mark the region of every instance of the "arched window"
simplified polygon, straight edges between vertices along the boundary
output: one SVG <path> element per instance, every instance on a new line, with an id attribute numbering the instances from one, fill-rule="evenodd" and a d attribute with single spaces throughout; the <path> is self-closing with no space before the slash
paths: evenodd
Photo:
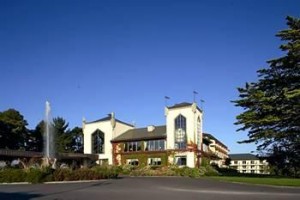
<path id="1" fill-rule="evenodd" d="M 175 149 L 186 149 L 186 140 L 187 142 L 186 135 L 186 118 L 184 116 L 180 115 L 175 119 Z"/>
<path id="2" fill-rule="evenodd" d="M 197 144 L 199 151 L 201 148 L 201 137 L 202 139 L 201 134 L 202 134 L 201 131 L 201 122 L 200 117 L 198 117 L 197 122 Z"/>
<path id="3" fill-rule="evenodd" d="M 104 133 L 99 130 L 96 130 L 92 135 L 92 153 L 96 154 L 103 153 L 104 153 L 104 142 L 105 140 Z"/>

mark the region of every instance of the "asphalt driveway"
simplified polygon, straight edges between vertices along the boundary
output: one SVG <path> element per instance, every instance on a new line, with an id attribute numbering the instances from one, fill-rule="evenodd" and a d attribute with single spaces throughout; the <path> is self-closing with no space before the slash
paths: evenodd
<path id="1" fill-rule="evenodd" d="M 76 183 L 43 184 L 25 185 L 0 185 L 0 200 L 11 199 L 53 199 L 57 200 L 64 199 L 79 199 L 94 200 L 92 199 L 111 200 L 158 200 L 162 199 L 166 200 L 170 199 L 175 200 L 187 200 L 191 199 L 212 200 L 216 199 L 225 200 L 241 199 L 244 200 L 254 200 L 259 199 L 263 200 L 274 199 L 278 200 L 285 199 L 287 200 L 300 199 L 300 188 L 268 187 L 270 186 L 257 186 L 245 184 L 227 183 L 214 180 L 202 179 L 196 179 L 176 177 L 126 177 L 119 179 L 98 181 L 94 182 Z"/>

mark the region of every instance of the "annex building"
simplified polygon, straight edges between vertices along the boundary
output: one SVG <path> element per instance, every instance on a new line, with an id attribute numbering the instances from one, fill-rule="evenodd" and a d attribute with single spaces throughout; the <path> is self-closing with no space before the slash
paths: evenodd
<path id="1" fill-rule="evenodd" d="M 166 124 L 161 126 L 150 125 L 142 128 L 137 128 L 130 124 L 116 119 L 114 113 L 110 114 L 109 116 L 95 121 L 89 122 L 83 121 L 84 145 L 84 154 L 98 154 L 99 158 L 99 164 L 106 163 L 112 165 L 120 165 L 124 164 L 139 165 L 162 165 L 175 164 L 181 166 L 195 167 L 200 165 L 203 154 L 203 129 L 202 131 L 203 115 L 202 110 L 198 107 L 196 103 L 188 103 L 184 102 L 169 107 L 165 107 Z"/>
<path id="2" fill-rule="evenodd" d="M 230 167 L 237 170 L 238 172 L 243 173 L 262 174 L 269 174 L 269 165 L 266 159 L 258 157 L 252 154 L 244 153 L 246 154 L 230 154 L 229 156 L 231 160 Z"/>

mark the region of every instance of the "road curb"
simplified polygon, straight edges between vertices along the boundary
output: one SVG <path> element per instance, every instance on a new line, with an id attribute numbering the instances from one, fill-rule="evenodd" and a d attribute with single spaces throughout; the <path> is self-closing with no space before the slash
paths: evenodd
<path id="1" fill-rule="evenodd" d="M 81 183 L 96 182 L 104 182 L 109 180 L 111 179 L 104 179 L 100 180 L 87 180 L 71 181 L 53 181 L 49 182 L 37 183 L 38 184 L 58 184 L 73 183 Z M 34 184 L 36 183 L 24 182 L 13 182 L 11 183 L 0 183 L 0 185 L 25 185 Z"/>

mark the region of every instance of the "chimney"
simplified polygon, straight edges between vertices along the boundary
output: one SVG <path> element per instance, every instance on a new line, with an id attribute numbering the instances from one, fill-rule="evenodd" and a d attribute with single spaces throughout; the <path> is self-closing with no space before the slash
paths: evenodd
<path id="1" fill-rule="evenodd" d="M 113 111 L 110 115 L 111 119 L 110 119 L 113 130 L 114 129 L 116 125 L 116 121 L 114 112 Z"/>
<path id="2" fill-rule="evenodd" d="M 153 132 L 155 130 L 155 126 L 153 125 L 149 125 L 147 128 L 148 133 L 149 132 Z"/>

